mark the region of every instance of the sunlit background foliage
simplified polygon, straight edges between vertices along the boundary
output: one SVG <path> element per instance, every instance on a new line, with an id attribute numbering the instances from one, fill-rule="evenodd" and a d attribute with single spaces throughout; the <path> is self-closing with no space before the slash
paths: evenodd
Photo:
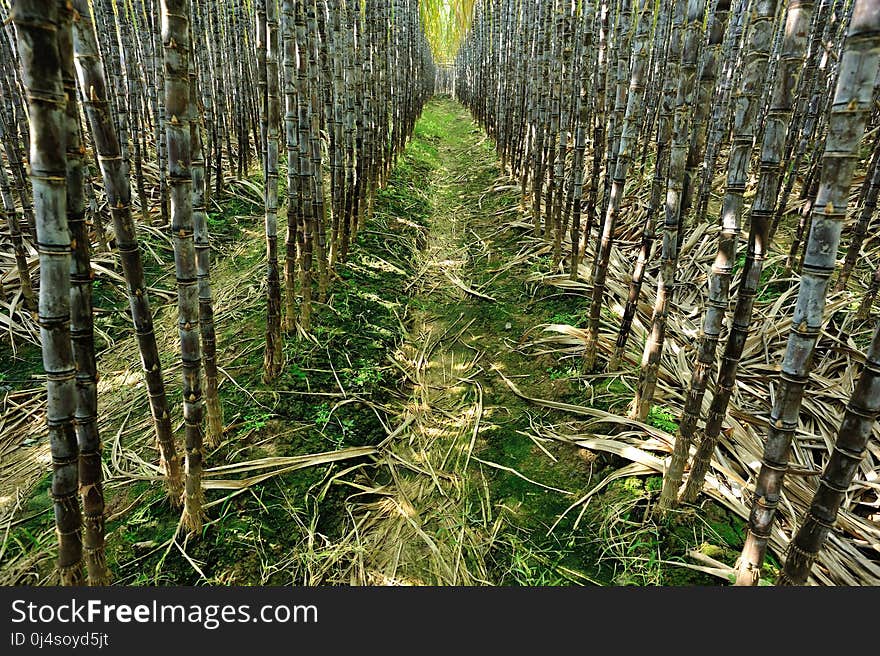
<path id="1" fill-rule="evenodd" d="M 420 4 L 420 12 L 426 35 L 430 43 L 436 64 L 451 63 L 457 52 L 461 41 L 471 24 L 475 5 L 477 0 L 422 0 Z"/>

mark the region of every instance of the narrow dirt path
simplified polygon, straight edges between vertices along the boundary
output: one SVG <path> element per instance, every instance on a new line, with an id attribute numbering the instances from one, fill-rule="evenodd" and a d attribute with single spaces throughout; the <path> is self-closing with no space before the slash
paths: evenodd
<path id="1" fill-rule="evenodd" d="M 538 552 L 548 527 L 590 480 L 590 463 L 571 449 L 547 448 L 526 436 L 530 421 L 529 408 L 510 392 L 499 376 L 541 378 L 540 363 L 516 353 L 514 340 L 554 309 L 552 300 L 536 303 L 526 294 L 533 255 L 516 257 L 522 233 L 512 225 L 519 212 L 517 192 L 501 175 L 490 143 L 461 106 L 444 99 L 430 104 L 416 129 L 417 147 L 426 147 L 435 166 L 424 187 L 432 209 L 417 275 L 411 284 L 407 321 L 408 334 L 393 360 L 409 385 L 410 395 L 401 401 L 395 431 L 385 442 L 385 468 L 352 509 L 363 557 L 352 570 L 352 581 L 367 583 L 479 584 L 511 582 L 510 574 L 524 565 L 553 576 Z M 569 570 L 571 580 L 590 580 L 589 575 Z M 553 561 L 564 560 L 565 555 L 555 551 Z"/>

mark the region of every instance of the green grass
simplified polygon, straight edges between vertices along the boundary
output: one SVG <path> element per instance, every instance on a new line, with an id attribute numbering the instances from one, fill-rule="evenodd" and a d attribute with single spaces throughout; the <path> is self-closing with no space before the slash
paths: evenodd
<path id="1" fill-rule="evenodd" d="M 234 241 L 242 235 L 239 221 L 240 217 L 262 214 L 262 207 L 237 197 L 228 197 L 223 200 L 222 209 L 208 212 L 207 217 L 207 223 L 210 239 L 214 242 L 226 243 Z"/>
<path id="2" fill-rule="evenodd" d="M 579 374 L 578 368 L 574 367 L 562 368 L 564 367 L 553 367 L 548 370 L 550 380 L 568 380 L 576 378 Z"/>
<path id="3" fill-rule="evenodd" d="M 764 266 L 761 275 L 761 281 L 758 286 L 756 298 L 757 302 L 770 302 L 775 300 L 790 288 L 791 283 L 783 276 L 785 267 L 775 263 L 769 263 Z"/>
<path id="4" fill-rule="evenodd" d="M 1 342 L 0 347 L 0 389 L 9 391 L 32 388 L 40 385 L 43 373 L 41 350 L 36 346 L 29 344 L 17 344 L 14 353 L 7 342 Z"/>
<path id="5" fill-rule="evenodd" d="M 790 287 L 791 282 L 784 277 L 784 266 L 775 262 L 765 262 L 762 271 L 756 295 L 756 301 L 765 303 L 775 300 Z M 745 252 L 741 252 L 736 259 L 732 271 L 733 274 L 743 270 L 747 255 Z"/>

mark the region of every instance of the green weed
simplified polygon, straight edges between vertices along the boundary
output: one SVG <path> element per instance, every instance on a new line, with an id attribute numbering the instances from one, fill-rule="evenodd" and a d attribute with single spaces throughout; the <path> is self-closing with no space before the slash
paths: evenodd
<path id="1" fill-rule="evenodd" d="M 549 323 L 554 324 L 562 324 L 576 326 L 581 322 L 583 318 L 581 314 L 577 313 L 563 312 L 557 312 L 550 318 Z"/>
<path id="2" fill-rule="evenodd" d="M 550 380 L 559 380 L 576 378 L 579 374 L 579 373 L 576 367 L 560 368 L 549 368 L 548 371 Z"/>
<path id="3" fill-rule="evenodd" d="M 647 419 L 648 424 L 666 432 L 674 434 L 678 430 L 679 426 L 677 421 L 677 417 L 670 411 L 660 406 L 652 406 L 649 412 Z"/>
<path id="4" fill-rule="evenodd" d="M 322 403 L 317 406 L 315 410 L 314 423 L 322 429 L 328 424 L 332 416 L 330 407 L 328 403 Z"/>
<path id="5" fill-rule="evenodd" d="M 260 430 L 266 426 L 273 415 L 269 412 L 258 410 L 252 410 L 243 416 L 243 425 L 242 430 L 249 432 Z"/>

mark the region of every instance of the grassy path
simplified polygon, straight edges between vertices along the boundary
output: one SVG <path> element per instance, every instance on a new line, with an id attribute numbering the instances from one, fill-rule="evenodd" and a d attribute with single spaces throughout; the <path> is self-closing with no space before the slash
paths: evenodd
<path id="1" fill-rule="evenodd" d="M 726 516 L 709 507 L 706 522 L 691 516 L 662 526 L 643 521 L 660 486 L 660 478 L 629 475 L 615 458 L 545 438 L 540 431 L 543 423 L 567 426 L 575 433 L 589 431 L 571 415 L 531 405 L 512 393 L 504 379 L 517 383 L 528 396 L 606 409 L 628 402 L 628 389 L 610 380 L 584 382 L 577 374 L 577 363 L 524 347 L 540 324 L 580 325 L 588 302 L 576 293 L 555 293 L 532 282 L 549 268 L 549 245 L 531 238 L 521 219 L 518 188 L 501 173 L 492 145 L 461 105 L 439 98 L 426 107 L 402 166 L 415 166 L 425 174 L 410 192 L 428 200 L 425 243 L 417 259 L 417 273 L 410 288 L 408 332 L 395 358 L 411 392 L 397 404 L 396 430 L 385 443 L 384 467 L 366 489 L 379 497 L 349 509 L 361 530 L 357 539 L 362 556 L 353 580 L 366 583 L 407 582 L 453 584 L 565 585 L 570 584 L 673 584 L 716 583 L 711 577 L 679 565 L 687 552 L 696 548 L 711 556 L 730 556 L 739 539 Z M 569 513 L 569 507 L 607 477 L 612 481 L 588 505 Z M 667 416 L 652 419 L 661 430 L 676 430 Z"/>
<path id="2" fill-rule="evenodd" d="M 410 384 L 410 394 L 400 402 L 397 434 L 388 444 L 386 477 L 379 477 L 373 489 L 383 497 L 353 510 L 366 527 L 360 538 L 366 557 L 359 578 L 366 582 L 408 581 L 436 584 L 486 583 L 543 584 L 592 581 L 598 576 L 594 550 L 587 545 L 590 536 L 561 527 L 556 535 L 546 535 L 558 514 L 590 485 L 592 456 L 573 449 L 539 443 L 525 434 L 537 412 L 523 404 L 503 383 L 499 372 L 511 379 L 528 376 L 530 388 L 548 382 L 553 396 L 569 382 L 553 380 L 553 367 L 517 353 L 514 343 L 534 324 L 553 319 L 566 303 L 551 299 L 536 300 L 529 297 L 527 279 L 536 263 L 535 257 L 517 257 L 521 233 L 510 224 L 519 215 L 518 194 L 500 174 L 492 147 L 462 107 L 445 99 L 428 105 L 407 154 L 427 170 L 422 192 L 428 199 L 427 235 L 412 285 L 408 334 L 394 359 Z"/>

